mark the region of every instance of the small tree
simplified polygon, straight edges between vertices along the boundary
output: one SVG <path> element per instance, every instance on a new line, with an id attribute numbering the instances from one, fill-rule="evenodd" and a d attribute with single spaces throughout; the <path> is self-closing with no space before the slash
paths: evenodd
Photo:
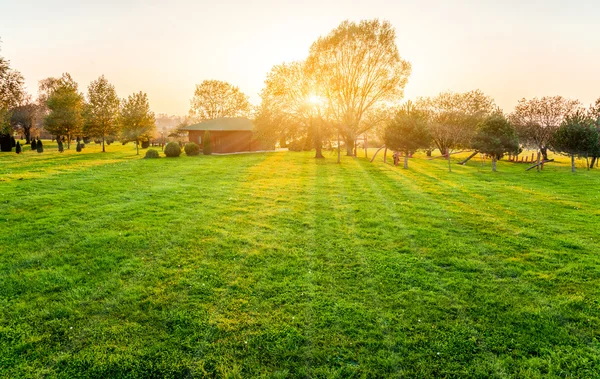
<path id="1" fill-rule="evenodd" d="M 37 142 L 35 138 L 31 140 L 31 150 L 36 150 L 37 148 Z"/>
<path id="2" fill-rule="evenodd" d="M 566 155 L 571 157 L 571 171 L 575 173 L 575 156 L 587 156 L 597 148 L 599 135 L 592 119 L 582 111 L 578 111 L 569 116 L 563 121 L 561 125 L 553 134 L 550 140 L 550 149 L 556 153 Z"/>
<path id="3" fill-rule="evenodd" d="M 22 149 L 19 141 L 17 141 L 16 146 L 16 153 L 19 154 L 21 153 Z"/>
<path id="4" fill-rule="evenodd" d="M 67 137 L 67 148 L 70 149 L 70 141 L 73 136 L 79 135 L 83 122 L 83 117 L 82 115 L 84 103 L 83 95 L 79 93 L 77 84 L 67 72 L 58 82 L 48 97 L 46 103 L 49 110 L 49 114 L 45 119 L 45 127 L 47 131 L 54 135 Z"/>
<path id="5" fill-rule="evenodd" d="M 41 140 L 38 140 L 36 145 L 36 149 L 38 153 L 42 153 L 43 151 L 43 144 Z"/>
<path id="6" fill-rule="evenodd" d="M 396 151 L 404 152 L 404 168 L 408 169 L 408 156 L 420 149 L 427 149 L 430 145 L 431 138 L 427 126 L 427 118 L 425 113 L 415 108 L 413 104 L 409 101 L 398 111 L 393 119 L 388 124 L 385 130 L 384 139 L 387 148 Z"/>
<path id="7" fill-rule="evenodd" d="M 479 152 L 489 155 L 492 159 L 492 171 L 496 173 L 496 164 L 497 160 L 502 158 L 505 153 L 510 153 L 517 152 L 519 148 L 519 143 L 515 128 L 506 119 L 502 114 L 495 114 L 490 116 L 480 123 L 476 133 L 472 141 L 472 147 Z"/>
<path id="8" fill-rule="evenodd" d="M 118 129 L 118 118 L 120 101 L 113 85 L 109 83 L 105 77 L 102 76 L 95 81 L 91 82 L 88 88 L 88 102 L 85 107 L 84 118 L 85 116 L 84 132 L 88 135 L 94 137 L 101 138 L 102 142 L 102 152 L 105 152 L 105 141 L 106 137 L 117 133 Z"/>
<path id="9" fill-rule="evenodd" d="M 203 154 L 206 155 L 211 155 L 212 153 L 212 146 L 210 132 L 207 130 L 204 135 L 203 142 Z"/>
<path id="10" fill-rule="evenodd" d="M 139 146 L 141 139 L 148 138 L 155 128 L 155 115 L 151 111 L 146 93 L 140 92 L 129 96 L 128 99 L 123 100 L 120 115 L 120 123 L 122 130 L 124 141 L 136 141 L 136 153 L 139 155 Z"/>

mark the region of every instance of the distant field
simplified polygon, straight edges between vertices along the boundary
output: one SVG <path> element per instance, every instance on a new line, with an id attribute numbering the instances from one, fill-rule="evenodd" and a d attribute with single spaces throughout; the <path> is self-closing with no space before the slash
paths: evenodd
<path id="1" fill-rule="evenodd" d="M 48 141 L 45 153 L 0 153 L 0 377 L 99 377 L 103 378 L 260 377 L 286 378 L 307 377 L 456 377 L 537 378 L 555 377 L 600 378 L 600 170 L 569 172 L 568 159 L 546 166 L 542 173 L 524 171 L 527 165 L 499 162 L 497 174 L 476 159 L 449 172 L 444 160 L 411 159 L 409 170 L 361 158 L 344 157 L 340 166 L 331 152 L 325 160 L 314 160 L 311 153 L 277 153 L 142 160 L 133 146 L 110 145 L 104 155 L 93 142 L 80 154 L 72 150 L 60 155 Z"/>

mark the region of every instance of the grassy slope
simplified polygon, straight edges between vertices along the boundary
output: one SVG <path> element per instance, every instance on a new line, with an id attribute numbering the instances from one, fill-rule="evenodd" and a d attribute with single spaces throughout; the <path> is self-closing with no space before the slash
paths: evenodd
<path id="1" fill-rule="evenodd" d="M 581 170 L 572 175 L 566 163 L 548 166 L 541 174 L 523 171 L 525 166 L 500 162 L 496 175 L 475 161 L 448 174 L 444 161 L 412 160 L 410 170 L 348 157 L 338 166 L 333 155 L 320 162 L 301 152 L 147 160 L 137 160 L 131 146 L 110 146 L 104 155 L 92 143 L 81 155 L 72 151 L 59 155 L 46 144 L 46 153 L 0 154 L 0 377 L 179 377 L 183 376 L 280 377 L 432 377 L 455 376 L 504 377 L 600 377 L 600 260 L 599 211 L 600 173 Z"/>

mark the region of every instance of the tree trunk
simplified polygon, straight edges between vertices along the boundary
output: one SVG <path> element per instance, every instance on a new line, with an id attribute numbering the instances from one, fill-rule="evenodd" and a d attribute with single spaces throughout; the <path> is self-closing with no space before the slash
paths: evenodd
<path id="1" fill-rule="evenodd" d="M 383 157 L 384 163 L 387 163 L 387 149 L 388 151 L 387 145 L 384 151 L 384 159 Z"/>
<path id="2" fill-rule="evenodd" d="M 139 140 L 136 139 L 136 155 L 139 155 Z"/>
<path id="3" fill-rule="evenodd" d="M 540 165 L 541 151 L 541 147 L 539 151 L 538 149 L 537 156 L 537 164 L 536 169 L 539 173 L 540 169 Z M 548 160 L 546 159 L 545 159 L 543 160 Z"/>
<path id="4" fill-rule="evenodd" d="M 314 128 L 314 132 L 315 152 L 315 158 L 319 159 L 324 157 L 322 153 L 322 144 L 319 125 L 318 125 Z M 313 124 L 313 121 L 311 117 L 311 124 Z"/>
<path id="5" fill-rule="evenodd" d="M 576 171 L 575 164 L 575 158 L 573 154 L 571 156 L 571 171 L 574 172 Z"/>
<path id="6" fill-rule="evenodd" d="M 347 156 L 353 156 L 354 138 L 350 136 L 347 136 L 345 139 L 346 148 L 347 154 Z"/>
<path id="7" fill-rule="evenodd" d="M 102 139 L 102 152 L 105 152 L 105 138 L 103 134 Z"/>
<path id="8" fill-rule="evenodd" d="M 446 151 L 447 156 L 448 166 L 449 172 L 452 172 L 451 165 L 450 154 L 450 150 L 448 147 Z"/>
<path id="9" fill-rule="evenodd" d="M 544 161 L 548 160 L 547 151 L 547 147 L 543 147 L 539 150 L 541 150 L 541 153 Z"/>
<path id="10" fill-rule="evenodd" d="M 365 157 L 366 158 L 368 158 L 368 138 L 366 134 L 365 133 L 364 140 Z"/>
<path id="11" fill-rule="evenodd" d="M 30 144 L 31 140 L 30 133 L 30 129 L 28 128 L 24 128 L 24 131 L 26 142 L 25 144 Z"/>
<path id="12" fill-rule="evenodd" d="M 492 155 L 492 171 L 495 172 L 497 171 L 496 165 L 497 159 L 495 155 Z"/>
<path id="13" fill-rule="evenodd" d="M 592 157 L 589 167 L 589 168 L 593 168 L 596 161 L 596 157 Z"/>
<path id="14" fill-rule="evenodd" d="M 408 154 L 405 154 L 404 159 L 404 167 L 402 168 L 407 169 L 408 169 Z"/>
<path id="15" fill-rule="evenodd" d="M 340 132 L 338 127 L 337 140 L 337 162 L 338 164 L 341 163 L 341 148 L 340 143 L 341 145 Z"/>
<path id="16" fill-rule="evenodd" d="M 591 170 L 590 169 L 588 156 L 586 153 L 586 163 L 587 171 Z"/>
<path id="17" fill-rule="evenodd" d="M 67 136 L 67 140 L 68 150 L 70 150 L 70 144 L 71 136 L 69 133 Z"/>

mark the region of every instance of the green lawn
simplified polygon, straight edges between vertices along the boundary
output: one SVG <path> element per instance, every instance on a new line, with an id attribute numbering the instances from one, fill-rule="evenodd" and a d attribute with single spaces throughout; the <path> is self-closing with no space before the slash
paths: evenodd
<path id="1" fill-rule="evenodd" d="M 133 146 L 110 145 L 104 155 L 93 143 L 77 154 L 74 150 L 59 154 L 49 142 L 44 153 L 0 153 L 0 377 L 118 377 L 272 377 L 277 378 L 422 377 L 555 377 L 600 378 L 600 171 L 570 173 L 567 159 L 546 166 L 542 173 L 524 171 L 526 165 L 499 162 L 497 174 L 475 160 L 448 173 L 444 160 L 413 159 L 409 171 L 378 161 L 344 157 L 341 166 L 330 152 L 325 160 L 314 160 L 310 153 L 277 153 L 147 160 L 137 158 Z"/>

